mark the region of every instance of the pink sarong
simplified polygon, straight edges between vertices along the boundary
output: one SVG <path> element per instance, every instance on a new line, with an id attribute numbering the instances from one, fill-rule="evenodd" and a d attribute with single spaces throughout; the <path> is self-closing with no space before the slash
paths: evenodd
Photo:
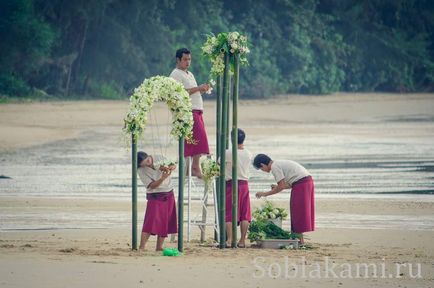
<path id="1" fill-rule="evenodd" d="M 209 154 L 209 148 L 207 136 L 203 119 L 202 115 L 204 111 L 198 110 L 192 110 L 193 120 L 193 138 L 195 142 L 194 144 L 190 144 L 185 141 L 184 154 L 185 157 L 192 156 L 196 155 Z"/>
<path id="2" fill-rule="evenodd" d="M 148 201 L 147 204 L 142 231 L 142 232 L 149 233 L 153 235 L 157 235 L 161 237 L 167 237 L 168 234 L 173 234 L 177 233 L 177 221 L 175 201 L 173 191 L 169 191 L 171 192 L 148 193 L 146 197 Z"/>
<path id="3" fill-rule="evenodd" d="M 246 221 L 251 222 L 251 211 L 249 193 L 248 181 L 244 180 L 238 180 L 238 211 L 237 209 L 238 216 L 237 220 L 238 224 L 242 221 Z M 232 181 L 226 181 L 226 187 L 225 208 L 225 222 L 232 222 Z"/>
<path id="4" fill-rule="evenodd" d="M 315 227 L 314 210 L 314 185 L 312 177 L 308 175 L 308 177 L 303 178 L 292 185 L 292 189 L 290 197 L 290 205 L 291 227 L 291 231 L 297 233 L 302 233 L 312 231 L 314 231 Z"/>

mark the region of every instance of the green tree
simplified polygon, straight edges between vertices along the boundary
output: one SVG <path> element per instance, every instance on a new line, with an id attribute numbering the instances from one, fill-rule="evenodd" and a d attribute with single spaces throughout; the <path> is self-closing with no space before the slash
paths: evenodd
<path id="1" fill-rule="evenodd" d="M 56 37 L 55 33 L 33 9 L 33 4 L 31 0 L 4 0 L 0 2 L 0 35 L 2 40 L 0 43 L 0 93 L 12 96 L 21 96 L 26 95 L 31 92 L 30 88 L 49 54 Z"/>

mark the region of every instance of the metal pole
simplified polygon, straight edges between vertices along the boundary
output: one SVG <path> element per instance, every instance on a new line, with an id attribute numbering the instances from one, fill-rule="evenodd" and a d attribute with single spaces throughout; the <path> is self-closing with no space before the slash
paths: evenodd
<path id="1" fill-rule="evenodd" d="M 132 136 L 132 248 L 133 250 L 137 250 L 137 141 L 135 138 L 133 133 Z"/>
<path id="2" fill-rule="evenodd" d="M 178 163 L 179 163 L 178 169 L 179 173 L 178 182 L 178 192 L 179 190 L 178 197 L 178 249 L 181 253 L 183 250 L 183 218 L 184 213 L 183 209 L 184 199 L 184 180 L 185 176 L 184 169 L 184 137 L 180 137 L 179 140 L 179 159 Z"/>
<path id="3" fill-rule="evenodd" d="M 220 205 L 219 209 L 220 213 L 220 241 L 219 245 L 220 249 L 225 248 L 226 237 L 225 228 L 225 187 L 226 189 L 225 180 L 225 150 L 227 146 L 226 142 L 227 136 L 228 107 L 229 89 L 229 54 L 225 52 L 224 58 L 225 70 L 224 68 L 223 87 L 222 112 L 222 124 L 221 131 L 222 129 L 220 144 L 220 178 L 219 178 Z"/>
<path id="4" fill-rule="evenodd" d="M 237 236 L 237 232 L 238 208 L 238 190 L 237 161 L 238 139 L 237 114 L 239 82 L 239 56 L 237 53 L 234 57 L 234 78 L 233 85 L 232 102 L 233 106 L 232 111 L 232 240 L 231 247 L 234 248 L 238 246 L 236 246 Z"/>

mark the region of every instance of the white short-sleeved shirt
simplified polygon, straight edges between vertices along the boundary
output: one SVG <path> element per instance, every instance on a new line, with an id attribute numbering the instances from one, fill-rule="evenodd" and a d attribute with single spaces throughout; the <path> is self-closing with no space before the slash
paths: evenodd
<path id="1" fill-rule="evenodd" d="M 251 163 L 252 156 L 250 152 L 246 149 L 238 149 L 237 158 L 237 174 L 238 180 L 249 180 L 249 175 L 250 175 L 249 171 Z M 228 149 L 226 150 L 225 159 L 225 180 L 227 181 L 232 179 L 232 149 Z"/>
<path id="2" fill-rule="evenodd" d="M 160 155 L 152 155 L 154 165 L 155 169 L 148 167 L 140 167 L 137 171 L 140 178 L 147 190 L 147 193 L 170 192 L 174 188 L 171 180 L 171 176 L 167 177 L 157 188 L 152 189 L 148 188 L 149 184 L 161 178 L 163 172 L 159 170 L 159 167 L 154 164 L 166 158 Z"/>
<path id="3" fill-rule="evenodd" d="M 293 183 L 307 176 L 310 176 L 310 174 L 307 169 L 306 169 L 301 165 L 294 161 L 288 160 L 277 160 L 272 162 L 271 171 L 277 183 L 278 182 L 285 178 L 285 183 L 291 187 Z"/>
<path id="4" fill-rule="evenodd" d="M 194 76 L 190 71 L 184 71 L 180 69 L 176 68 L 171 72 L 170 77 L 172 78 L 183 84 L 185 89 L 190 89 L 198 86 Z M 193 110 L 203 110 L 203 100 L 200 92 L 198 91 L 190 95 Z"/>

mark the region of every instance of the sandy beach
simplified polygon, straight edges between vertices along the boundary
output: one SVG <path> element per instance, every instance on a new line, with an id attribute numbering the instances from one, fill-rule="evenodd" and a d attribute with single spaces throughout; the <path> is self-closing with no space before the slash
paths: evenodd
<path id="1" fill-rule="evenodd" d="M 316 200 L 317 230 L 307 234 L 310 250 L 275 250 L 250 247 L 243 249 L 217 249 L 212 242 L 212 230 L 207 230 L 207 242 L 199 244 L 199 230 L 194 226 L 191 242 L 185 244 L 184 253 L 178 257 L 164 257 L 153 251 L 156 239 L 151 239 L 146 252 L 131 251 L 131 229 L 128 219 L 132 207 L 127 195 L 117 197 L 99 197 L 95 191 L 86 191 L 74 194 L 67 192 L 47 194 L 37 183 L 41 179 L 27 172 L 23 177 L 27 187 L 11 181 L 18 179 L 23 168 L 16 161 L 40 161 L 38 168 L 49 181 L 45 185 L 57 187 L 51 177 L 54 171 L 82 179 L 84 184 L 101 181 L 91 175 L 82 163 L 83 175 L 74 176 L 75 170 L 60 171 L 69 166 L 56 166 L 60 156 L 49 161 L 37 158 L 41 151 L 49 155 L 65 151 L 75 151 L 76 147 L 87 151 L 69 155 L 78 161 L 109 150 L 100 151 L 86 141 L 102 142 L 101 146 L 121 145 L 114 140 L 103 142 L 106 138 L 117 139 L 128 105 L 128 101 L 88 101 L 9 104 L 0 105 L 0 175 L 13 179 L 0 179 L 0 254 L 0 287 L 194 287 L 203 285 L 217 287 L 434 287 L 434 195 L 421 192 L 432 190 L 434 154 L 430 144 L 434 139 L 434 94 L 338 94 L 327 96 L 283 96 L 275 100 L 241 101 L 238 126 L 245 127 L 253 152 L 268 149 L 277 156 L 290 152 L 298 160 L 312 162 L 319 188 Z M 384 167 L 395 159 L 424 163 L 425 174 L 408 174 L 413 172 L 396 170 L 397 179 L 389 179 L 397 168 L 392 166 L 388 175 L 376 174 L 392 183 L 401 178 L 408 178 L 401 186 L 410 191 L 420 189 L 421 193 L 374 194 L 328 193 L 328 182 L 342 174 L 344 169 L 326 179 L 325 173 L 335 173 L 329 166 L 329 158 L 336 157 L 338 164 L 350 165 L 360 152 L 368 164 L 384 155 Z M 101 169 L 121 160 L 123 165 L 104 176 L 108 184 L 100 190 L 109 189 L 111 177 L 127 178 L 130 171 L 118 172 L 127 167 L 129 152 L 120 149 L 95 159 Z M 215 139 L 215 106 L 213 101 L 205 101 L 205 120 L 210 141 Z M 371 173 L 366 180 L 363 175 L 371 167 L 355 170 L 361 180 L 354 185 L 358 189 L 376 181 Z M 164 105 L 156 105 L 157 122 L 163 123 L 168 121 Z M 95 217 L 95 225 L 80 225 L 80 217 L 88 214 Z M 281 198 L 269 198 L 278 206 L 287 208 L 288 202 Z M 105 225 L 97 218 L 113 214 L 113 221 Z M 147 203 L 141 200 L 138 210 L 141 216 Z M 253 207 L 259 207 L 262 201 L 251 198 Z M 128 191 L 128 178 L 119 187 Z M 371 146 L 357 147 L 368 138 Z M 292 148 L 286 150 L 281 143 L 290 143 Z M 176 247 L 176 243 L 167 242 L 165 247 Z M 382 182 L 382 189 L 387 190 L 388 182 Z M 320 165 L 327 161 L 327 171 Z M 79 140 L 82 146 L 74 146 Z"/>

